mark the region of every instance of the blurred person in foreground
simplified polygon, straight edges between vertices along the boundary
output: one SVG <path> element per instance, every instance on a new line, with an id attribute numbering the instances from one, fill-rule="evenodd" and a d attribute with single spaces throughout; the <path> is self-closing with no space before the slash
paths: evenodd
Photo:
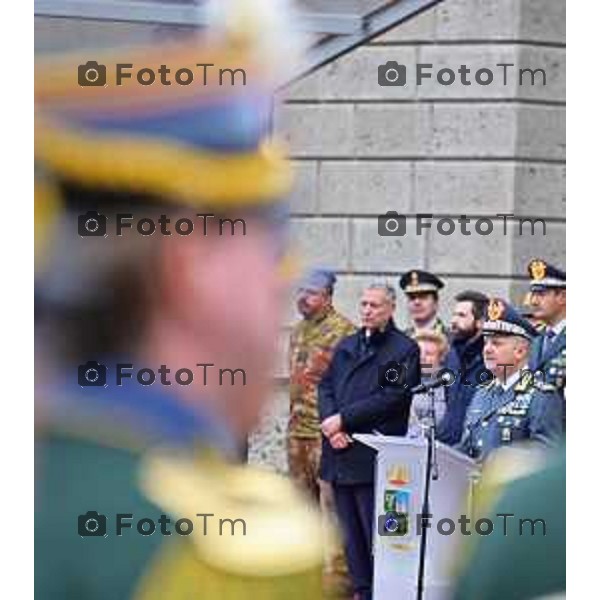
<path id="1" fill-rule="evenodd" d="M 450 350 L 444 361 L 444 367 L 451 370 L 455 378 L 454 382 L 446 388 L 447 410 L 438 430 L 438 439 L 449 445 L 457 444 L 462 434 L 465 415 L 472 398 L 479 387 L 491 379 L 491 373 L 485 369 L 483 354 L 484 339 L 482 331 L 487 314 L 488 297 L 479 292 L 467 290 L 456 295 L 451 321 L 451 341 Z"/>
<path id="2" fill-rule="evenodd" d="M 420 331 L 414 338 L 420 349 L 421 382 L 426 383 L 435 377 L 442 365 L 448 350 L 447 338 L 443 335 L 433 331 Z M 430 425 L 431 411 L 431 404 L 428 392 L 413 395 L 411 405 L 408 435 L 416 437 L 423 435 L 425 426 Z M 433 389 L 436 426 L 438 428 L 447 411 L 447 389 L 444 385 Z"/>
<path id="3" fill-rule="evenodd" d="M 542 454 L 518 448 L 502 449 L 488 460 L 476 493 L 477 519 L 488 518 L 493 528 L 488 535 L 473 535 L 464 539 L 453 600 L 533 600 L 566 598 L 566 447 L 562 445 L 550 454 Z"/>
<path id="4" fill-rule="evenodd" d="M 297 290 L 297 308 L 302 318 L 292 329 L 289 345 L 290 399 L 290 414 L 287 431 L 287 442 L 289 473 L 294 482 L 319 505 L 323 513 L 332 523 L 336 523 L 335 506 L 331 484 L 318 478 L 321 452 L 321 435 L 318 408 L 317 387 L 330 363 L 333 352 L 338 343 L 356 330 L 354 324 L 334 308 L 333 299 L 336 276 L 330 269 L 313 268 L 302 278 Z M 327 589 L 340 590 L 348 587 L 348 575 L 341 546 L 338 544 L 330 550 L 324 573 Z"/>
<path id="5" fill-rule="evenodd" d="M 98 58 L 110 74 L 106 86 L 77 86 L 78 56 L 43 65 L 36 79 L 36 158 L 38 170 L 57 187 L 64 207 L 51 224 L 43 268 L 35 285 L 44 356 L 52 358 L 37 391 L 36 540 L 36 598 L 51 600 L 124 600 L 262 598 L 320 598 L 322 560 L 321 521 L 285 480 L 229 461 L 254 425 L 269 392 L 280 313 L 284 299 L 285 203 L 291 181 L 288 163 L 270 137 L 273 83 L 266 58 L 275 52 L 252 44 L 269 38 L 249 12 L 240 22 L 255 36 L 246 38 L 243 29 L 219 29 L 202 38 L 195 35 L 147 48 L 129 48 Z M 122 62 L 159 71 L 160 65 L 197 72 L 198 59 L 224 69 L 245 69 L 248 85 L 221 85 L 214 77 L 206 84 L 140 87 L 134 79 L 115 87 L 111 65 Z M 133 226 L 117 235 L 116 226 L 123 217 Z M 117 380 L 122 364 L 131 377 Z"/>
<path id="6" fill-rule="evenodd" d="M 323 439 L 321 466 L 321 478 L 332 483 L 338 516 L 344 535 L 346 556 L 356 600 L 370 600 L 372 593 L 373 564 L 372 559 L 372 537 L 374 526 L 374 490 L 375 450 L 351 439 L 352 434 L 378 432 L 387 435 L 406 435 L 410 410 L 410 389 L 419 384 L 420 378 L 419 350 L 418 345 L 396 327 L 393 318 L 396 296 L 394 288 L 383 284 L 373 284 L 364 290 L 360 301 L 361 329 L 340 342 L 335 350 L 331 363 L 319 386 L 319 409 Z M 395 385 L 388 385 L 380 375 L 388 372 L 391 362 L 402 374 Z"/>
<path id="7" fill-rule="evenodd" d="M 484 343 L 484 359 L 486 367 L 494 375 L 494 379 L 476 391 L 467 410 L 462 436 L 457 448 L 479 462 L 485 461 L 491 452 L 501 447 L 521 442 L 537 443 L 546 446 L 557 444 L 562 439 L 562 401 L 555 386 L 537 380 L 526 366 L 531 344 L 537 335 L 535 328 L 513 307 L 503 300 L 494 298 L 488 304 L 487 319 L 483 325 Z"/>

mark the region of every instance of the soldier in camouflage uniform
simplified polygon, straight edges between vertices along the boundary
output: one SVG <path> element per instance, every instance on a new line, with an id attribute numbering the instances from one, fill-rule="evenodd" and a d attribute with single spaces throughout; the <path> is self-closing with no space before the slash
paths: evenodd
<path id="1" fill-rule="evenodd" d="M 444 282 L 434 274 L 421 270 L 412 270 L 405 273 L 401 278 L 399 284 L 407 298 L 408 309 L 412 323 L 403 333 L 413 338 L 420 332 L 429 330 L 447 337 L 448 332 L 444 324 L 437 314 L 439 298 L 438 293 L 444 286 Z"/>
<path id="2" fill-rule="evenodd" d="M 297 306 L 303 319 L 293 327 L 290 339 L 290 416 L 288 426 L 288 460 L 290 475 L 300 488 L 311 496 L 321 507 L 323 513 L 335 520 L 334 500 L 330 484 L 319 479 L 318 475 L 321 451 L 321 436 L 318 409 L 317 387 L 330 362 L 334 349 L 340 340 L 353 333 L 356 329 L 352 322 L 336 311 L 332 304 L 333 289 L 336 279 L 333 272 L 322 269 L 315 269 L 308 274 L 298 289 Z M 344 584 L 347 580 L 345 563 L 341 546 L 331 550 L 326 567 L 326 578 L 333 580 L 333 584 Z"/>

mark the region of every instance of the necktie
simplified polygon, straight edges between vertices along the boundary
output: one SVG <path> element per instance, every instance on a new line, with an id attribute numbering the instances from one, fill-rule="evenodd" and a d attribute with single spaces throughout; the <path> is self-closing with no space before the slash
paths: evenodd
<path id="1" fill-rule="evenodd" d="M 543 352 L 545 353 L 551 346 L 553 341 L 556 336 L 556 333 L 551 329 L 547 329 L 544 336 Z"/>

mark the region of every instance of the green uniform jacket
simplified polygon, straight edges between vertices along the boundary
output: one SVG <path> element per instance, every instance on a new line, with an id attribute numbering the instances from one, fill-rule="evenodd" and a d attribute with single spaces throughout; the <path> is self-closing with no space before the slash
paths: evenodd
<path id="1" fill-rule="evenodd" d="M 512 482 L 506 487 L 492 511 L 493 532 L 486 537 L 478 536 L 474 539 L 470 562 L 458 582 L 453 600 L 511 600 L 540 599 L 547 596 L 564 594 L 566 587 L 566 453 L 564 448 L 546 468 L 534 474 Z M 533 521 L 543 519 L 545 526 L 545 535 L 541 520 L 532 526 L 529 520 Z M 496 516 L 503 514 L 514 514 L 513 518 Z M 504 535 L 504 523 L 506 523 L 506 535 Z"/>
<path id="2" fill-rule="evenodd" d="M 210 414 L 201 415 L 199 405 L 193 410 L 166 393 L 133 385 L 128 388 L 89 388 L 59 392 L 58 410 L 51 402 L 37 433 L 35 521 L 35 596 L 37 600 L 185 600 L 193 597 L 211 600 L 288 599 L 291 585 L 305 598 L 320 597 L 320 519 L 308 514 L 293 494 L 291 485 L 277 476 L 226 462 L 226 433 Z M 226 526 L 223 534 L 213 529 L 219 517 L 248 520 L 248 533 L 237 524 L 234 536 Z M 189 535 L 178 535 L 175 525 L 181 519 L 189 519 L 193 527 Z M 207 512 L 217 516 L 208 522 L 208 535 L 203 531 L 205 520 L 197 515 Z M 162 535 L 160 521 L 166 518 L 168 535 Z M 117 535 L 118 520 L 128 525 Z M 301 531 L 281 527 L 282 522 Z M 180 530 L 187 531 L 187 525 L 181 521 Z"/>

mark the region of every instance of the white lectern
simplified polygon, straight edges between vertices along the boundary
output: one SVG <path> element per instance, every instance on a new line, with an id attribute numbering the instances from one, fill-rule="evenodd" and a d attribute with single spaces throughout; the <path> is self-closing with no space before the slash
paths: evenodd
<path id="1" fill-rule="evenodd" d="M 353 438 L 377 450 L 375 493 L 375 529 L 373 540 L 374 568 L 373 600 L 414 600 L 417 596 L 417 585 L 419 568 L 421 535 L 418 531 L 418 517 L 422 512 L 426 478 L 427 438 L 409 438 L 378 435 L 356 434 Z M 459 521 L 462 514 L 470 519 L 472 487 L 478 473 L 477 465 L 468 457 L 441 443 L 436 442 L 436 457 L 438 478 L 431 481 L 430 498 L 431 527 L 428 531 L 425 557 L 424 598 L 428 600 L 443 600 L 448 597 L 451 581 L 450 570 L 457 556 L 457 547 L 464 539 Z M 404 535 L 381 536 L 377 531 L 377 517 L 391 511 L 407 514 L 407 529 Z M 445 536 L 438 531 L 438 523 L 444 519 L 451 519 L 456 527 L 454 533 Z M 446 521 L 442 524 L 443 531 L 449 531 L 451 524 Z M 472 522 L 467 527 L 471 532 L 475 529 Z"/>

